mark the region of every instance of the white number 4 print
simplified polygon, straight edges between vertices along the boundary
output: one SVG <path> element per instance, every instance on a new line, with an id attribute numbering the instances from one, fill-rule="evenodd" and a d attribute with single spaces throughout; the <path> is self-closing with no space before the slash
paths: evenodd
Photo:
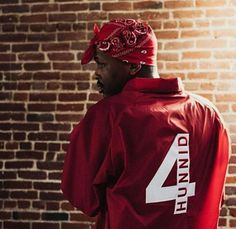
<path id="1" fill-rule="evenodd" d="M 174 214 L 182 214 L 187 212 L 188 201 L 188 197 L 195 195 L 195 182 L 190 184 L 190 176 L 189 172 L 190 168 L 189 143 L 189 134 L 185 133 L 177 134 L 162 163 L 146 189 L 146 203 L 152 203 L 163 202 L 173 200 L 175 200 L 175 207 Z M 162 186 L 169 175 L 177 160 L 177 184 L 173 186 Z"/>

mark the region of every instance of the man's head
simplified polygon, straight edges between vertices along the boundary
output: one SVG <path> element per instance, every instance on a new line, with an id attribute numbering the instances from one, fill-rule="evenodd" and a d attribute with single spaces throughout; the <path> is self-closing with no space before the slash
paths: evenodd
<path id="1" fill-rule="evenodd" d="M 89 62 L 93 59 L 95 60 L 97 64 L 96 75 L 100 92 L 107 96 L 119 93 L 122 89 L 128 80 L 134 77 L 153 77 L 153 69 L 155 70 L 156 65 L 157 41 L 154 33 L 151 27 L 145 23 L 131 19 L 116 19 L 104 24 L 100 30 L 95 24 L 94 29 L 95 36 L 91 39 L 89 47 L 85 52 L 80 63 L 85 64 Z"/>

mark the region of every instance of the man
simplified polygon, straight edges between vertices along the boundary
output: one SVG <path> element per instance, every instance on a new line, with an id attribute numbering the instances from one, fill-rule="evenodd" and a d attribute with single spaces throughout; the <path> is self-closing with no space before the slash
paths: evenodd
<path id="1" fill-rule="evenodd" d="M 62 182 L 62 189 L 65 196 L 72 204 L 89 216 L 98 216 L 95 228 L 100 229 L 204 229 L 213 229 L 217 227 L 229 154 L 229 139 L 222 118 L 211 103 L 202 97 L 191 94 L 184 91 L 181 80 L 176 78 L 166 79 L 157 78 L 156 67 L 157 41 L 151 27 L 145 23 L 129 19 L 116 19 L 104 24 L 100 31 L 96 25 L 94 29 L 95 35 L 91 42 L 82 59 L 82 64 L 87 64 L 93 57 L 97 64 L 96 74 L 99 91 L 104 94 L 104 98 L 89 109 L 84 118 L 74 129 L 71 135 L 71 140 L 65 160 Z"/>

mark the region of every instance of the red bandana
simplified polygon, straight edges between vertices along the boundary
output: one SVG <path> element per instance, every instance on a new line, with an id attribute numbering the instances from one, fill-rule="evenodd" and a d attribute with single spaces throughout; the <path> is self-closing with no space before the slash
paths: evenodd
<path id="1" fill-rule="evenodd" d="M 155 35 L 151 27 L 143 22 L 132 19 L 116 19 L 104 24 L 100 30 L 95 23 L 94 30 L 95 36 L 91 39 L 90 44 L 83 56 L 81 62 L 82 64 L 86 64 L 92 60 L 94 56 L 94 52 L 96 48 L 104 52 L 108 55 L 112 57 L 117 58 L 125 62 L 149 65 L 156 65 L 157 45 L 157 40 Z"/>

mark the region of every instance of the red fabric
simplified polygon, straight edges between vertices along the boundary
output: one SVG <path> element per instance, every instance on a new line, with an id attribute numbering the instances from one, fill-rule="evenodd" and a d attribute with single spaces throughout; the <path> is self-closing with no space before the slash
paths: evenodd
<path id="1" fill-rule="evenodd" d="M 172 229 L 216 229 L 218 220 L 229 153 L 229 139 L 223 122 L 219 114 L 210 102 L 203 98 L 183 91 L 181 81 L 176 79 L 148 79 L 136 78 L 128 82 L 120 94 L 105 98 L 89 109 L 83 120 L 75 127 L 71 135 L 71 142 L 65 160 L 62 182 L 62 189 L 65 196 L 72 204 L 90 216 L 98 216 L 95 229 L 125 229 L 129 228 L 142 229 L 155 229 L 159 228 Z M 150 186 L 154 180 L 154 187 Z"/>
<path id="2" fill-rule="evenodd" d="M 85 52 L 82 58 L 81 63 L 86 64 L 91 61 L 94 56 L 95 47 L 112 57 L 117 58 L 125 62 L 134 63 L 139 63 L 147 65 L 156 65 L 157 45 L 157 41 L 154 32 L 150 26 L 143 22 L 132 19 L 116 19 L 104 24 L 100 31 L 96 24 L 94 30 L 95 35 L 91 40 L 88 48 Z"/>

